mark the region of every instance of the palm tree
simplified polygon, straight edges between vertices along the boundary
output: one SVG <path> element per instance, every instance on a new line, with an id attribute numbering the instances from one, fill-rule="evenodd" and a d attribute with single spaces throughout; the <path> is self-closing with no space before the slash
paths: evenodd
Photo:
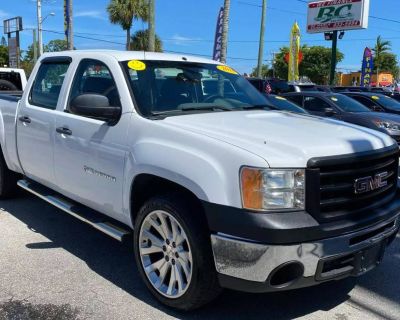
<path id="1" fill-rule="evenodd" d="M 228 33 L 229 29 L 229 22 L 230 4 L 230 0 L 224 0 L 224 7 L 223 26 L 222 36 L 221 49 L 221 61 L 222 63 L 226 63 L 227 51 Z"/>
<path id="2" fill-rule="evenodd" d="M 150 51 L 149 32 L 149 30 L 139 30 L 132 35 L 131 38 L 130 50 L 139 51 Z M 161 40 L 156 34 L 155 37 L 155 47 L 154 52 L 163 52 L 163 45 Z"/>
<path id="3" fill-rule="evenodd" d="M 107 9 L 111 23 L 116 24 L 120 24 L 122 28 L 126 31 L 126 48 L 128 51 L 130 47 L 131 35 L 131 30 L 134 20 L 140 20 L 147 21 L 148 17 L 148 4 L 146 0 L 111 0 L 107 8 Z"/>
<path id="4" fill-rule="evenodd" d="M 373 50 L 375 54 L 375 61 L 377 77 L 377 86 L 379 86 L 379 74 L 382 61 L 382 55 L 387 52 L 390 51 L 391 47 L 391 43 L 390 41 L 382 40 L 382 36 L 378 36 L 377 41 Z"/>

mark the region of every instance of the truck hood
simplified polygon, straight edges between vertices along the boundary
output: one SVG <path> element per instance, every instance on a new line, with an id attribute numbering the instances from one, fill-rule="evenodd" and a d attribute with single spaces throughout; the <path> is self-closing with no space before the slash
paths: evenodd
<path id="1" fill-rule="evenodd" d="M 394 141 L 387 135 L 374 130 L 339 121 L 306 115 L 275 111 L 234 111 L 232 112 L 217 112 L 168 117 L 162 122 L 166 125 L 177 127 L 213 138 L 246 150 L 266 160 L 270 167 L 306 167 L 308 159 L 318 157 L 348 154 L 378 149 L 393 145 Z"/>

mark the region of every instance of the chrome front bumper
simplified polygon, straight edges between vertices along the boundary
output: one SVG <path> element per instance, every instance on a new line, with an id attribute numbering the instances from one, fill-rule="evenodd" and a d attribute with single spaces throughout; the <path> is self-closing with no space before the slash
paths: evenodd
<path id="1" fill-rule="evenodd" d="M 211 239 L 216 269 L 218 273 L 238 279 L 262 283 L 266 282 L 275 269 L 289 262 L 297 262 L 302 264 L 304 268 L 303 278 L 311 277 L 315 278 L 317 273 L 317 269 L 321 259 L 328 259 L 332 257 L 354 253 L 375 245 L 394 235 L 399 229 L 399 219 L 397 218 L 373 227 L 349 234 L 341 236 L 308 243 L 303 243 L 291 245 L 271 245 L 252 242 L 248 240 L 235 237 L 223 234 L 215 234 L 211 235 Z"/>

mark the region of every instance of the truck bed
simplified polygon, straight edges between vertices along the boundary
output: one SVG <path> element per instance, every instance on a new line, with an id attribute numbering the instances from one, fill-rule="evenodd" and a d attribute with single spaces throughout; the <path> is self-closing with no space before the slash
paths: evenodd
<path id="1" fill-rule="evenodd" d="M 8 91 L 6 94 L 3 90 L 3 92 L 0 92 L 0 100 L 12 101 L 13 102 L 18 102 L 22 96 L 22 91 Z"/>

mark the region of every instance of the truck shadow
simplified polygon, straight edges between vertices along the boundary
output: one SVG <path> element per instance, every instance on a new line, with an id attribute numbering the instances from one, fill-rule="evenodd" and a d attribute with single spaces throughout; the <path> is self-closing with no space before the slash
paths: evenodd
<path id="1" fill-rule="evenodd" d="M 225 291 L 218 300 L 202 309 L 194 312 L 186 313 L 176 312 L 161 305 L 152 297 L 141 280 L 136 268 L 130 244 L 122 244 L 108 237 L 39 199 L 24 193 L 17 200 L 1 201 L 0 206 L 23 223 L 30 229 L 46 237 L 49 241 L 38 243 L 30 243 L 25 246 L 33 250 L 45 250 L 51 248 L 62 248 L 82 260 L 95 272 L 115 285 L 148 304 L 161 310 L 172 316 L 182 319 L 254 319 L 266 318 L 281 319 L 290 319 L 302 316 L 320 310 L 328 311 L 349 299 L 348 293 L 354 288 L 356 282 L 352 279 L 321 285 L 322 286 L 303 289 L 287 292 L 268 294 L 248 294 L 230 291 Z M 389 299 L 396 298 L 397 286 L 393 281 L 392 288 L 387 293 L 381 292 Z M 369 287 L 369 280 L 363 283 Z"/>

